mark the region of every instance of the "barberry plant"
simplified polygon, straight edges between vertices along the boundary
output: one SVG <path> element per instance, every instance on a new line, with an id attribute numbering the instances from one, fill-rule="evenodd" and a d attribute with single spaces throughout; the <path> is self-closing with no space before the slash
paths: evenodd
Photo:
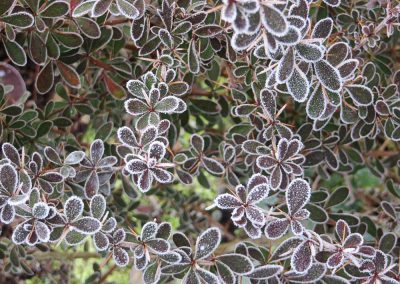
<path id="1" fill-rule="evenodd" d="M 183 283 L 188 284 L 287 283 L 400 283 L 400 219 L 400 55 L 400 5 L 397 1 L 287 0 L 0 0 L 0 283 L 54 283 Z"/>

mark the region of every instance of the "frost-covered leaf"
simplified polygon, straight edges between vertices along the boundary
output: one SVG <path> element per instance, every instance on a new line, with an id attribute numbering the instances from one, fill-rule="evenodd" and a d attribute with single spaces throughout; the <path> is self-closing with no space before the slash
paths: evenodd
<path id="1" fill-rule="evenodd" d="M 348 85 L 347 84 L 346 89 L 351 98 L 352 98 L 354 103 L 359 106 L 367 106 L 373 103 L 373 95 L 371 89 L 363 85 Z"/>
<path id="2" fill-rule="evenodd" d="M 32 214 L 35 218 L 39 219 L 43 219 L 46 218 L 49 213 L 50 209 L 48 205 L 46 203 L 42 202 L 39 202 L 35 204 L 32 209 Z"/>
<path id="3" fill-rule="evenodd" d="M 138 99 L 127 99 L 129 100 L 125 101 L 125 109 L 130 115 L 135 116 L 141 115 L 146 113 L 149 111 L 149 107 L 145 103 Z"/>
<path id="4" fill-rule="evenodd" d="M 309 95 L 310 86 L 309 82 L 305 74 L 296 65 L 292 74 L 287 83 L 288 91 L 295 101 L 299 102 L 303 102 L 307 99 L 308 93 Z"/>
<path id="5" fill-rule="evenodd" d="M 85 183 L 84 189 L 86 198 L 90 199 L 95 195 L 97 194 L 100 186 L 99 177 L 96 171 L 92 171 Z"/>
<path id="6" fill-rule="evenodd" d="M 192 40 L 190 43 L 188 51 L 188 60 L 189 68 L 192 73 L 196 74 L 200 72 L 200 66 L 199 57 L 196 48 L 196 41 Z"/>
<path id="7" fill-rule="evenodd" d="M 178 106 L 179 106 L 179 102 L 178 99 L 172 96 L 168 96 L 160 100 L 155 106 L 155 110 L 162 113 L 173 113 Z"/>
<path id="8" fill-rule="evenodd" d="M 7 164 L 0 166 L 0 187 L 11 195 L 14 194 L 15 190 L 17 189 L 18 183 L 18 179 L 17 172 L 14 167 L 10 164 Z"/>
<path id="9" fill-rule="evenodd" d="M 267 30 L 268 31 L 277 36 L 281 36 L 285 34 L 286 33 L 288 29 L 288 25 L 287 21 L 282 13 L 276 8 L 272 5 L 267 4 L 263 4 L 260 9 L 261 13 L 261 19 L 263 24 Z"/>
<path id="10" fill-rule="evenodd" d="M 99 17 L 106 13 L 110 6 L 112 2 L 112 0 L 97 0 L 95 4 L 93 5 L 92 12 L 92 16 L 95 17 Z"/>
<path id="11" fill-rule="evenodd" d="M 326 268 L 324 264 L 318 263 L 314 263 L 308 270 L 306 273 L 299 275 L 300 276 L 291 277 L 291 282 L 296 283 L 315 283 L 324 276 L 326 272 Z"/>
<path id="12" fill-rule="evenodd" d="M 14 13 L 6 15 L 1 17 L 1 21 L 15 27 L 22 28 L 22 29 L 27 28 L 32 26 L 34 22 L 34 19 L 32 15 L 26 12 L 14 12 Z"/>
<path id="13" fill-rule="evenodd" d="M 136 19 L 139 15 L 140 14 L 138 10 L 135 6 L 134 3 L 124 0 L 116 0 L 117 7 L 120 13 L 124 16 L 130 19 Z"/>
<path id="14" fill-rule="evenodd" d="M 342 87 L 342 83 L 339 72 L 336 68 L 331 65 L 328 61 L 324 60 L 320 60 L 314 64 L 316 74 L 320 81 L 323 86 L 329 90 L 333 92 L 335 92 L 339 91 Z"/>
<path id="15" fill-rule="evenodd" d="M 65 239 L 66 244 L 72 246 L 77 246 L 83 243 L 85 240 L 87 236 L 88 235 L 86 235 L 74 230 L 71 230 L 66 234 Z"/>
<path id="16" fill-rule="evenodd" d="M 309 43 L 300 43 L 296 45 L 296 49 L 298 54 L 304 61 L 309 62 L 315 62 L 321 60 L 324 54 L 324 49 L 323 49 L 319 46 L 315 44 Z"/>
<path id="17" fill-rule="evenodd" d="M 135 174 L 139 174 L 148 169 L 147 165 L 144 161 L 137 159 L 136 159 L 129 161 L 130 162 L 126 165 L 126 169 L 130 172 L 128 173 Z"/>
<path id="18" fill-rule="evenodd" d="M 241 51 L 247 49 L 254 41 L 256 39 L 257 35 L 256 33 L 250 34 L 251 35 L 244 33 L 234 33 L 233 38 L 232 36 L 231 43 L 234 50 Z"/>
<path id="19" fill-rule="evenodd" d="M 101 226 L 101 225 L 100 221 L 94 218 L 90 217 L 83 217 L 76 221 L 75 221 L 71 224 L 75 230 L 83 234 L 93 234 L 100 230 Z"/>
<path id="20" fill-rule="evenodd" d="M 213 37 L 223 32 L 223 28 L 218 25 L 205 25 L 193 31 L 198 36 L 202 38 L 206 38 Z"/>
<path id="21" fill-rule="evenodd" d="M 145 241 L 152 239 L 156 235 L 158 227 L 157 223 L 153 222 L 147 222 L 143 227 L 142 229 L 141 238 L 144 242 Z"/>
<path id="22" fill-rule="evenodd" d="M 219 256 L 218 256 L 217 260 L 224 263 L 224 264 L 228 266 L 230 270 L 231 270 L 236 274 L 242 275 L 251 272 L 253 269 L 253 265 L 250 259 L 247 257 L 243 255 L 234 253 L 229 253 L 231 254 L 226 254 Z"/>
<path id="23" fill-rule="evenodd" d="M 107 236 L 101 232 L 96 232 L 93 237 L 94 243 L 96 250 L 100 251 L 104 251 L 104 250 L 108 249 L 109 245 L 109 240 Z"/>
<path id="24" fill-rule="evenodd" d="M 203 157 L 202 160 L 204 166 L 208 172 L 215 175 L 219 175 L 223 174 L 225 170 L 222 164 L 219 162 L 213 159 L 207 157 Z"/>
<path id="25" fill-rule="evenodd" d="M 310 244 L 306 241 L 296 248 L 291 258 L 291 266 L 293 270 L 301 274 L 307 271 L 311 267 L 312 263 L 312 252 L 310 246 Z"/>
<path id="26" fill-rule="evenodd" d="M 295 61 L 294 52 L 292 48 L 289 48 L 286 53 L 279 62 L 276 73 L 276 80 L 280 83 L 286 82 L 291 76 L 293 72 L 294 68 Z"/>
<path id="27" fill-rule="evenodd" d="M 281 238 L 284 234 L 285 235 L 288 230 L 290 222 L 286 219 L 279 219 L 268 222 L 265 228 L 265 234 L 268 239 L 272 239 L 272 240 Z"/>
<path id="28" fill-rule="evenodd" d="M 154 253 L 159 254 L 165 253 L 169 250 L 170 246 L 168 242 L 168 241 L 165 240 L 160 238 L 153 239 L 146 241 L 146 244 Z"/>
<path id="29" fill-rule="evenodd" d="M 219 246 L 221 239 L 221 235 L 220 230 L 214 227 L 208 229 L 201 234 L 197 239 L 196 243 L 195 258 L 198 259 L 203 259 L 207 257 L 214 252 L 215 249 Z"/>
<path id="30" fill-rule="evenodd" d="M 117 247 L 113 249 L 113 259 L 116 265 L 120 267 L 123 267 L 128 265 L 129 261 L 129 256 L 127 252 L 123 248 Z"/>
<path id="31" fill-rule="evenodd" d="M 90 147 L 90 158 L 93 163 L 96 164 L 99 162 L 102 157 L 104 153 L 104 144 L 102 140 L 101 139 L 97 139 L 93 141 Z"/>
<path id="32" fill-rule="evenodd" d="M 342 0 L 323 0 L 323 2 L 324 2 L 328 5 L 334 7 L 338 7 L 340 5 L 341 1 Z"/>
<path id="33" fill-rule="evenodd" d="M 73 152 L 72 152 L 65 158 L 64 163 L 67 165 L 74 165 L 79 163 L 84 159 L 85 155 L 86 154 L 82 151 L 75 151 Z"/>
<path id="34" fill-rule="evenodd" d="M 206 283 L 215 284 L 219 284 L 220 282 L 216 275 L 209 271 L 202 268 L 197 268 L 196 270 L 196 274 Z M 187 283 L 191 283 L 193 282 L 189 282 Z"/>
<path id="35" fill-rule="evenodd" d="M 190 144 L 193 148 L 198 154 L 202 153 L 204 149 L 204 141 L 203 137 L 200 136 L 196 134 L 193 134 L 190 138 Z"/>
<path id="36" fill-rule="evenodd" d="M 333 22 L 331 18 L 326 18 L 318 21 L 315 25 L 312 33 L 312 37 L 315 38 L 320 38 L 325 39 L 329 38 L 330 35 L 332 31 L 333 26 Z"/>
<path id="37" fill-rule="evenodd" d="M 106 201 L 104 197 L 102 195 L 98 194 L 98 195 L 93 196 L 90 202 L 90 211 L 93 218 L 99 219 L 104 215 L 106 208 Z"/>
<path id="38" fill-rule="evenodd" d="M 219 195 L 215 200 L 215 202 L 216 206 L 222 209 L 233 209 L 242 205 L 242 202 L 232 195 L 227 193 L 225 194 Z"/>
<path id="39" fill-rule="evenodd" d="M 290 238 L 289 238 L 284 241 L 276 248 L 271 257 L 271 261 L 276 261 L 289 258 L 293 254 L 289 253 L 291 252 L 295 249 L 303 242 L 302 238 L 298 237 L 292 237 Z"/>
<path id="40" fill-rule="evenodd" d="M 276 108 L 276 100 L 274 95 L 269 90 L 265 89 L 263 89 L 260 93 L 260 102 L 263 109 L 268 115 L 270 119 L 274 119 L 275 118 Z"/>
<path id="41" fill-rule="evenodd" d="M 260 266 L 255 268 L 252 272 L 246 275 L 248 277 L 252 279 L 256 279 L 263 280 L 273 277 L 279 274 L 283 271 L 283 267 L 279 265 L 268 264 L 266 265 Z"/>
<path id="42" fill-rule="evenodd" d="M 82 215 L 84 206 L 83 202 L 79 197 L 75 196 L 72 196 L 65 202 L 64 207 L 64 212 L 66 216 L 69 221 L 73 221 L 77 219 L 78 217 Z"/>
<path id="43" fill-rule="evenodd" d="M 126 85 L 126 87 L 131 94 L 138 98 L 143 99 L 144 99 L 144 95 L 143 94 L 148 92 L 148 90 L 145 84 L 139 80 L 129 80 Z M 125 109 L 126 107 L 126 101 L 125 103 Z"/>
<path id="44" fill-rule="evenodd" d="M 324 92 L 323 88 L 319 83 L 314 89 L 314 90 L 309 99 L 306 106 L 307 115 L 312 119 L 318 119 L 322 116 L 325 111 L 327 106 L 327 102 L 326 97 L 323 92 Z"/>
<path id="45" fill-rule="evenodd" d="M 157 283 L 160 277 L 160 268 L 158 263 L 157 262 L 153 262 L 147 266 L 143 274 L 143 283 L 146 284 L 150 284 Z"/>
<path id="46" fill-rule="evenodd" d="M 5 224 L 9 224 L 14 220 L 15 216 L 15 210 L 14 206 L 13 206 L 9 204 L 6 204 L 1 208 L 0 221 Z"/>
<path id="47" fill-rule="evenodd" d="M 310 186 L 306 180 L 297 178 L 290 183 L 286 192 L 286 200 L 290 216 L 291 215 L 293 215 L 307 204 L 310 198 L 311 193 L 311 189 Z"/>
<path id="48" fill-rule="evenodd" d="M 2 146 L 2 151 L 3 155 L 13 163 L 16 165 L 20 165 L 20 157 L 18 151 L 12 144 L 8 143 L 4 143 Z"/>

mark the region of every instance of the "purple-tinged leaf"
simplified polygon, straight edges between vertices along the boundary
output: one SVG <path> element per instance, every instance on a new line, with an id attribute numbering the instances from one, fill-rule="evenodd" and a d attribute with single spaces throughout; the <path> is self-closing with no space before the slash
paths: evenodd
<path id="1" fill-rule="evenodd" d="M 261 19 L 264 26 L 269 32 L 276 36 L 282 36 L 286 34 L 288 29 L 288 24 L 283 14 L 276 8 L 272 5 L 268 4 L 263 4 L 260 9 L 261 15 Z"/>
<path id="2" fill-rule="evenodd" d="M 109 240 L 107 236 L 104 233 L 100 232 L 98 232 L 93 235 L 94 245 L 97 251 L 103 251 L 107 249 L 108 249 L 109 245 Z"/>
<path id="3" fill-rule="evenodd" d="M 207 257 L 214 252 L 215 249 L 219 246 L 221 239 L 221 235 L 220 230 L 214 227 L 208 229 L 204 232 L 198 237 L 196 242 L 195 259 L 199 259 L 197 260 L 203 259 Z"/>
<path id="4" fill-rule="evenodd" d="M 1 222 L 5 224 L 9 224 L 14 220 L 15 216 L 15 210 L 14 206 L 10 205 L 11 204 L 7 204 L 1 208 L 0 219 Z"/>
<path id="5" fill-rule="evenodd" d="M 0 187 L 11 195 L 16 191 L 18 184 L 18 177 L 17 172 L 14 167 L 10 164 L 5 164 L 1 166 L 0 167 Z"/>
<path id="6" fill-rule="evenodd" d="M 291 258 L 291 266 L 294 271 L 301 274 L 306 272 L 311 267 L 312 263 L 312 253 L 310 245 L 308 241 L 304 241 L 301 245 L 296 248 Z"/>
<path id="7" fill-rule="evenodd" d="M 276 73 L 276 80 L 280 83 L 286 82 L 291 76 L 294 70 L 295 60 L 294 52 L 292 48 L 289 48 L 285 54 L 279 62 Z"/>
<path id="8" fill-rule="evenodd" d="M 91 200 L 90 201 L 90 212 L 93 218 L 99 219 L 104 215 L 106 208 L 106 201 L 104 197 L 102 195 L 98 194 L 98 195 L 93 196 Z"/>
<path id="9" fill-rule="evenodd" d="M 92 171 L 85 183 L 84 189 L 86 198 L 90 199 L 98 193 L 100 184 L 99 183 L 99 177 L 96 171 Z"/>
<path id="10" fill-rule="evenodd" d="M 20 156 L 17 149 L 11 144 L 9 143 L 4 143 L 2 146 L 2 151 L 3 155 L 13 163 L 16 165 L 20 165 L 21 161 L 20 160 Z"/>
<path id="11" fill-rule="evenodd" d="M 196 274 L 205 282 L 203 283 L 215 284 L 219 284 L 220 282 L 217 276 L 209 271 L 206 270 L 202 268 L 196 268 Z"/>
<path id="12" fill-rule="evenodd" d="M 279 219 L 268 222 L 265 228 L 265 234 L 268 239 L 272 239 L 273 240 L 278 239 L 285 235 L 288 230 L 290 222 L 290 221 L 286 219 Z"/>
<path id="13" fill-rule="evenodd" d="M 123 248 L 117 247 L 113 249 L 113 259 L 116 265 L 120 267 L 124 267 L 128 265 L 129 261 L 129 255 Z"/>
<path id="14" fill-rule="evenodd" d="M 103 156 L 104 154 L 104 144 L 102 140 L 101 139 L 97 139 L 93 141 L 90 147 L 90 160 L 95 164 L 97 164 Z"/>
<path id="15" fill-rule="evenodd" d="M 225 194 L 219 195 L 215 200 L 215 205 L 221 209 L 233 209 L 242 205 L 242 202 L 232 195 L 227 193 Z"/>
<path id="16" fill-rule="evenodd" d="M 298 179 L 300 178 L 293 180 L 289 185 L 286 194 L 286 200 L 290 216 L 291 215 L 293 215 L 307 204 L 310 198 L 311 193 L 311 189 L 309 184 L 303 179 Z"/>
<path id="17" fill-rule="evenodd" d="M 166 253 L 170 248 L 169 242 L 163 239 L 159 238 L 158 239 L 154 239 L 146 241 L 146 244 L 154 253 L 159 254 Z"/>
<path id="18" fill-rule="evenodd" d="M 361 234 L 357 233 L 352 233 L 346 238 L 343 244 L 343 247 L 347 249 L 348 248 L 353 248 L 355 249 L 362 245 L 363 242 L 363 238 Z"/>
<path id="19" fill-rule="evenodd" d="M 216 160 L 207 157 L 203 157 L 202 160 L 202 162 L 206 170 L 212 174 L 217 175 L 221 175 L 223 174 L 225 170 L 222 164 Z"/>
<path id="20" fill-rule="evenodd" d="M 315 25 L 312 32 L 312 38 L 315 38 L 328 39 L 332 31 L 333 25 L 333 20 L 330 18 L 325 18 L 320 20 L 315 24 Z"/>
<path id="21" fill-rule="evenodd" d="M 158 224 L 154 222 L 148 222 L 143 226 L 141 234 L 141 239 L 142 241 L 146 241 L 151 239 L 154 238 L 157 232 L 158 226 Z"/>

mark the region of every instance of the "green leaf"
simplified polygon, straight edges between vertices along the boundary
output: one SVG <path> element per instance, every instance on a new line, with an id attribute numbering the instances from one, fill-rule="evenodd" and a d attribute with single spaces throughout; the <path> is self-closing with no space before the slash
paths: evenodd
<path id="1" fill-rule="evenodd" d="M 47 50 L 45 42 L 44 42 L 37 32 L 33 32 L 31 34 L 30 32 L 29 43 L 29 49 L 31 57 L 34 62 L 39 65 L 43 65 L 45 63 L 47 56 Z"/>
<path id="2" fill-rule="evenodd" d="M 44 122 L 40 123 L 36 131 L 36 138 L 39 138 L 47 134 L 50 130 L 53 125 L 53 122 L 49 121 L 42 121 Z"/>
<path id="3" fill-rule="evenodd" d="M 221 108 L 218 103 L 215 102 L 208 99 L 192 99 L 190 100 L 193 106 L 199 111 L 206 114 L 217 114 L 220 112 Z"/>
<path id="4" fill-rule="evenodd" d="M 72 125 L 72 121 L 69 119 L 64 117 L 60 117 L 58 118 L 57 118 L 53 120 L 54 126 L 60 127 L 63 128 L 68 127 Z"/>
<path id="5" fill-rule="evenodd" d="M 50 34 L 47 38 L 46 45 L 48 56 L 53 59 L 58 59 L 60 55 L 60 48 L 53 36 L 50 36 Z"/>
<path id="6" fill-rule="evenodd" d="M 72 32 L 61 32 L 57 31 L 56 33 L 52 33 L 53 36 L 63 45 L 68 48 L 75 48 L 79 47 L 83 44 L 83 40 L 81 36 L 79 34 Z"/>
<path id="7" fill-rule="evenodd" d="M 5 48 L 7 54 L 14 64 L 18 65 L 19 66 L 23 66 L 26 64 L 27 60 L 25 52 L 23 48 L 16 42 L 5 39 L 3 41 Z"/>
<path id="8" fill-rule="evenodd" d="M 17 116 L 21 114 L 22 113 L 22 109 L 18 106 L 9 106 L 1 110 L 0 111 L 2 113 L 9 116 Z"/>
<path id="9" fill-rule="evenodd" d="M 390 232 L 385 234 L 381 237 L 379 244 L 379 249 L 383 251 L 385 253 L 390 253 L 396 245 L 397 239 L 396 235 L 393 233 Z"/>
<path id="10" fill-rule="evenodd" d="M 400 187 L 395 185 L 392 179 L 388 179 L 386 183 L 386 188 L 387 186 L 388 191 L 398 198 L 400 198 Z"/>
<path id="11" fill-rule="evenodd" d="M 18 13 L 11 14 L 0 18 L 0 21 L 4 22 L 10 25 L 20 28 L 27 28 L 32 26 L 34 22 L 34 19 L 32 15 L 28 13 L 24 12 L 16 12 Z"/>
<path id="12" fill-rule="evenodd" d="M 349 194 L 349 189 L 346 187 L 339 187 L 331 194 L 328 200 L 325 205 L 325 208 L 328 208 L 339 204 L 345 201 L 347 198 Z"/>
<path id="13" fill-rule="evenodd" d="M 67 14 L 69 10 L 69 6 L 67 2 L 62 1 L 58 0 L 58 1 L 51 2 L 51 3 L 47 5 L 45 9 L 41 11 L 40 16 L 46 18 L 54 18 L 63 16 Z"/>
<path id="14" fill-rule="evenodd" d="M 96 134 L 95 139 L 100 139 L 104 141 L 106 141 L 110 136 L 114 125 L 112 121 L 104 123 L 97 131 Z"/>
<path id="15" fill-rule="evenodd" d="M 11 7 L 12 5 L 15 1 L 16 0 L 3 0 L 1 1 L 0 2 L 0 15 L 2 15 L 6 13 Z"/>
<path id="16" fill-rule="evenodd" d="M 188 53 L 188 61 L 189 69 L 191 72 L 195 74 L 199 73 L 200 69 L 199 57 L 197 52 L 196 49 L 196 43 L 193 39 L 190 43 Z"/>
<path id="17" fill-rule="evenodd" d="M 328 221 L 329 219 L 328 215 L 324 209 L 319 206 L 312 203 L 310 203 L 306 205 L 305 208 L 310 211 L 310 218 L 313 222 L 318 223 L 324 223 Z"/>
<path id="18" fill-rule="evenodd" d="M 78 27 L 82 33 L 86 36 L 90 38 L 96 39 L 100 37 L 101 35 L 100 28 L 98 24 L 93 20 L 89 18 L 83 17 L 78 17 L 80 18 L 75 18 L 75 21 Z"/>
<path id="19" fill-rule="evenodd" d="M 13 246 L 10 252 L 10 256 L 9 254 L 10 260 L 13 266 L 18 267 L 20 266 L 19 254 L 18 253 L 18 248 L 17 246 Z"/>
<path id="20" fill-rule="evenodd" d="M 213 37 L 223 32 L 223 28 L 221 26 L 212 24 L 213 25 L 206 25 L 202 26 L 194 31 L 194 32 L 198 37 L 207 38 Z"/>

